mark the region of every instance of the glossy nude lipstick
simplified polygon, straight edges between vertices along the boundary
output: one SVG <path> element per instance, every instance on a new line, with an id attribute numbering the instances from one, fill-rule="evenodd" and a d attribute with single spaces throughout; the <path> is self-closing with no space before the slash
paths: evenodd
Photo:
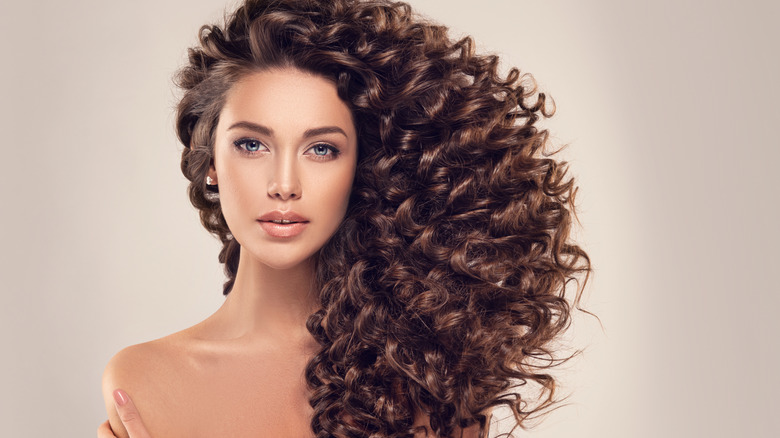
<path id="1" fill-rule="evenodd" d="M 283 238 L 293 237 L 299 234 L 305 229 L 309 222 L 307 219 L 291 211 L 284 212 L 277 210 L 261 215 L 257 220 L 263 230 L 272 237 Z"/>

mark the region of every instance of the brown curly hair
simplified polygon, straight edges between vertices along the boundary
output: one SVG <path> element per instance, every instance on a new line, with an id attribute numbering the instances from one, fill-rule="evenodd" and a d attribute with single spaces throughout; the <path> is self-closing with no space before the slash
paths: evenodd
<path id="1" fill-rule="evenodd" d="M 223 241 L 220 257 L 228 277 L 223 293 L 230 293 L 238 267 L 239 249 L 220 210 L 219 198 L 203 181 L 213 158 L 214 132 L 227 90 L 245 74 L 267 68 L 290 66 L 331 79 L 353 114 L 359 138 L 359 160 L 348 210 L 341 227 L 317 255 L 316 274 L 322 308 L 308 318 L 308 328 L 321 347 L 305 370 L 314 411 L 311 426 L 317 437 L 412 437 L 415 418 L 424 414 L 435 436 L 450 436 L 454 430 L 478 423 L 484 432 L 489 410 L 501 404 L 510 407 L 521 427 L 530 414 L 541 412 L 554 402 L 555 379 L 547 370 L 557 362 L 550 344 L 569 324 L 571 307 L 576 304 L 590 268 L 589 256 L 570 239 L 575 187 L 564 166 L 546 152 L 548 133 L 534 124 L 552 113 L 547 97 L 537 91 L 532 79 L 513 68 L 505 77 L 498 73 L 498 57 L 475 55 L 471 38 L 451 41 L 446 28 L 415 16 L 407 4 L 380 0 L 248 0 L 220 25 L 201 27 L 198 47 L 189 50 L 189 63 L 178 73 L 178 85 L 185 91 L 177 111 L 177 130 L 184 147 L 181 168 L 190 182 L 189 195 L 205 227 Z M 531 397 L 517 390 L 527 383 L 536 383 L 542 392 Z M 577 286 L 572 300 L 567 291 L 572 280 Z"/>

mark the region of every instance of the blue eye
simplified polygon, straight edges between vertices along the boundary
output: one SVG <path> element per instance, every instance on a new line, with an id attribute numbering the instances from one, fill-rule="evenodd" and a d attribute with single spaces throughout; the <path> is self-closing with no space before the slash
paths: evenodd
<path id="1" fill-rule="evenodd" d="M 310 147 L 307 151 L 308 154 L 313 155 L 313 159 L 318 160 L 331 160 L 335 159 L 340 155 L 340 151 L 335 147 L 326 143 L 319 143 Z"/>
<path id="2" fill-rule="evenodd" d="M 238 148 L 247 152 L 251 153 L 259 151 L 263 146 L 262 142 L 252 139 L 241 139 L 234 142 L 234 145 Z"/>
<path id="3" fill-rule="evenodd" d="M 315 155 L 320 156 L 325 156 L 329 153 L 327 152 L 335 153 L 335 149 L 331 146 L 324 144 L 317 144 L 311 148 Z"/>

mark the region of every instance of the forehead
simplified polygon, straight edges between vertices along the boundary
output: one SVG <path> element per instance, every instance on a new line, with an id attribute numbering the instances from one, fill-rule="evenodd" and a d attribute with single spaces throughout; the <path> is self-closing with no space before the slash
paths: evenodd
<path id="1" fill-rule="evenodd" d="M 320 76 L 292 68 L 283 69 L 273 69 L 250 73 L 241 78 L 227 93 L 226 100 L 220 116 L 220 126 L 223 122 L 243 120 L 261 123 L 274 129 L 281 128 L 306 130 L 314 126 L 336 125 L 354 134 L 354 127 L 350 108 L 339 98 L 336 86 L 332 81 Z"/>

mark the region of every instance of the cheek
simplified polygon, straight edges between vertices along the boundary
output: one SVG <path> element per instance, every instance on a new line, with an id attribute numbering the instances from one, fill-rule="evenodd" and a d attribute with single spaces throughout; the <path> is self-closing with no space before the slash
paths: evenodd
<path id="1" fill-rule="evenodd" d="M 319 201 L 320 208 L 334 212 L 331 219 L 339 224 L 342 220 L 346 211 L 351 193 L 354 176 L 354 167 L 347 166 L 343 169 L 339 169 L 326 177 L 317 181 L 313 181 L 313 185 L 317 192 L 313 194 Z"/>
<path id="2" fill-rule="evenodd" d="M 334 198 L 341 201 L 342 204 L 346 205 L 349 199 L 352 187 L 354 176 L 354 167 L 349 172 L 339 175 L 334 184 Z"/>
<path id="3" fill-rule="evenodd" d="M 235 218 L 245 215 L 249 210 L 256 210 L 255 202 L 259 188 L 256 178 L 250 170 L 238 163 L 228 160 L 224 160 L 216 167 L 218 179 L 220 202 L 223 214 L 231 230 Z M 257 213 L 256 211 L 250 213 Z"/>

